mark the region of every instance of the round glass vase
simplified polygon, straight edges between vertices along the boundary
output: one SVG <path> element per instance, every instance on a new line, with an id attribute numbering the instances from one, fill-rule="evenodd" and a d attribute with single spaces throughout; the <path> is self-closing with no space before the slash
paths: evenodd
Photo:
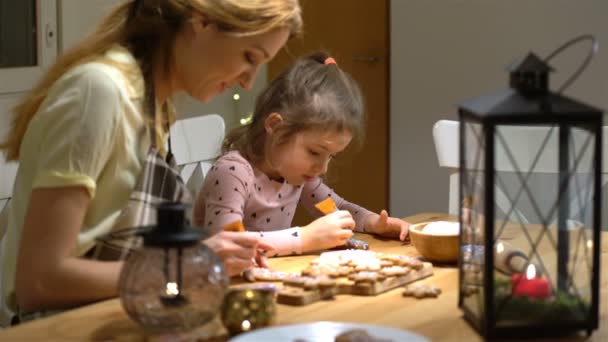
<path id="1" fill-rule="evenodd" d="M 156 332 L 170 332 L 187 331 L 210 322 L 219 311 L 228 283 L 221 261 L 211 250 L 202 244 L 182 250 L 182 281 L 177 293 L 174 281 L 166 281 L 164 272 L 165 250 L 157 248 L 147 248 L 133 253 L 123 267 L 119 283 L 120 296 L 123 307 L 131 318 L 143 326 L 147 331 Z M 169 249 L 172 261 L 177 251 Z M 176 271 L 176 267 L 169 267 L 170 273 Z"/>
<path id="2" fill-rule="evenodd" d="M 213 320 L 218 313 L 229 284 L 221 259 L 208 247 L 200 241 L 200 230 L 187 226 L 187 221 L 184 217 L 184 206 L 179 204 L 169 204 L 158 208 L 158 224 L 149 228 L 147 232 L 143 233 L 144 243 L 142 248 L 131 252 L 122 269 L 119 280 L 119 293 L 122 305 L 129 316 L 148 331 L 154 333 L 181 332 L 201 326 Z"/>

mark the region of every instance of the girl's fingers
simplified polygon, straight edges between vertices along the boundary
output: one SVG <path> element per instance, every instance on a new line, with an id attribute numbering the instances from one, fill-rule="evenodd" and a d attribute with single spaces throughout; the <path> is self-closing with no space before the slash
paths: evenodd
<path id="1" fill-rule="evenodd" d="M 405 241 L 408 235 L 409 229 L 408 225 L 405 225 L 401 227 L 401 232 L 399 237 L 401 241 Z"/>
<path id="2" fill-rule="evenodd" d="M 344 229 L 354 230 L 356 224 L 353 218 L 351 217 L 349 218 L 345 218 L 341 220 L 340 227 Z"/>
<path id="3" fill-rule="evenodd" d="M 336 212 L 338 216 L 338 217 L 343 218 L 352 218 L 352 214 L 347 210 L 340 210 Z"/>
<path id="4" fill-rule="evenodd" d="M 337 236 L 341 241 L 345 241 L 352 237 L 353 236 L 353 232 L 350 230 L 344 230 L 344 229 L 339 231 Z"/>
<path id="5" fill-rule="evenodd" d="M 388 223 L 389 218 L 388 214 L 386 210 L 382 210 L 380 214 L 380 216 L 378 222 L 379 225 L 387 225 Z"/>

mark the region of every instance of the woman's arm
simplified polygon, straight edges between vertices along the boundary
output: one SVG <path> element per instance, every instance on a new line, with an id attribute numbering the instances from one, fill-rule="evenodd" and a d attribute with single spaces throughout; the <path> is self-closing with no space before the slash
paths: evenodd
<path id="1" fill-rule="evenodd" d="M 112 297 L 117 295 L 117 284 L 122 262 L 104 262 L 83 259 L 73 256 L 79 234 L 90 200 L 87 190 L 83 187 L 75 186 L 60 188 L 39 188 L 32 192 L 24 221 L 23 231 L 18 255 L 15 285 L 18 304 L 21 310 L 26 312 L 47 309 L 63 308 Z"/>

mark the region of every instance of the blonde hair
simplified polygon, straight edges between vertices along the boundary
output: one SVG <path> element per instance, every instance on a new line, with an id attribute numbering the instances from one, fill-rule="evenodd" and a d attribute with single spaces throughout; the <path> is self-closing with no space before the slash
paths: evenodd
<path id="1" fill-rule="evenodd" d="M 119 5 L 105 17 L 94 33 L 57 59 L 55 63 L 22 101 L 13 108 L 13 120 L 12 127 L 6 140 L 0 144 L 0 149 L 5 150 L 7 160 L 18 160 L 22 139 L 32 118 L 36 113 L 52 85 L 69 69 L 101 57 L 104 53 L 117 44 L 125 47 L 135 56 L 147 85 L 152 84 L 151 75 L 154 66 L 159 65 L 168 73 L 171 59 L 170 51 L 175 37 L 186 21 L 196 12 L 202 13 L 226 33 L 241 36 L 261 34 L 279 28 L 288 28 L 291 36 L 299 34 L 302 27 L 301 10 L 298 0 L 132 0 Z M 171 122 L 173 118 L 170 104 L 164 104 L 162 108 L 164 119 Z M 148 87 L 145 94 L 149 96 Z"/>
<path id="2" fill-rule="evenodd" d="M 335 63 L 327 63 L 329 56 L 326 52 L 318 52 L 301 58 L 272 81 L 258 97 L 252 119 L 250 124 L 236 128 L 229 133 L 225 140 L 222 149 L 224 153 L 233 150 L 239 151 L 243 157 L 252 162 L 256 163 L 264 160 L 266 148 L 282 144 L 286 142 L 297 133 L 309 130 L 347 132 L 351 134 L 355 143 L 360 143 L 364 138 L 365 116 L 363 98 L 359 87 L 352 77 Z M 264 125 L 266 118 L 273 113 L 279 113 L 283 119 L 271 139 L 267 137 Z"/>

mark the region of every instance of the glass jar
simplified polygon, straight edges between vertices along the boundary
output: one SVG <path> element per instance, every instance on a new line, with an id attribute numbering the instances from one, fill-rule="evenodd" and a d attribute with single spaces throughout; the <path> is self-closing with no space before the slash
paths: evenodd
<path id="1" fill-rule="evenodd" d="M 119 292 L 123 307 L 130 317 L 151 332 L 173 332 L 186 331 L 210 322 L 218 313 L 228 286 L 228 280 L 221 259 L 208 247 L 200 242 L 200 232 L 187 226 L 183 217 L 184 205 L 170 204 L 174 207 L 159 207 L 158 224 L 144 235 L 144 245 L 142 249 L 132 252 L 123 267 L 119 282 Z"/>
<path id="2" fill-rule="evenodd" d="M 259 285 L 247 286 L 230 289 L 226 295 L 221 310 L 221 316 L 222 322 L 227 330 L 232 335 L 271 325 L 274 321 L 276 314 L 276 295 L 278 288 L 272 284 L 257 284 Z"/>

